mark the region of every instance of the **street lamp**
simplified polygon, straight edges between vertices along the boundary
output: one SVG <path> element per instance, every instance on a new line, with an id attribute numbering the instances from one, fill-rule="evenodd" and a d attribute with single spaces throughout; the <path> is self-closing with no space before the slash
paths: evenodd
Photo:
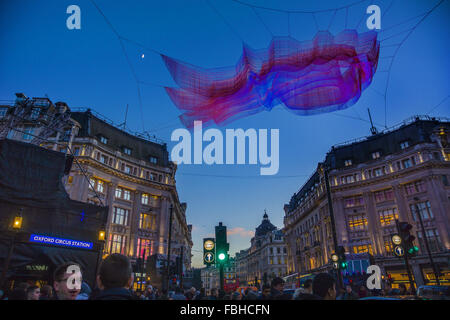
<path id="1" fill-rule="evenodd" d="M 22 227 L 23 218 L 22 215 L 23 208 L 20 208 L 19 213 L 14 217 L 12 225 L 13 230 L 15 231 L 12 236 L 11 241 L 10 249 L 7 256 L 6 260 L 5 260 L 2 272 L 0 279 L 0 287 L 3 287 L 3 285 L 6 279 L 6 273 L 9 267 L 10 261 L 13 253 L 15 242 L 15 238 L 17 233 Z"/>
<path id="2" fill-rule="evenodd" d="M 96 267 L 95 273 L 95 277 L 97 277 L 97 274 L 99 266 L 103 257 L 102 254 L 104 249 L 104 245 L 106 236 L 106 233 L 104 229 L 101 229 L 98 233 L 98 253 Z"/>

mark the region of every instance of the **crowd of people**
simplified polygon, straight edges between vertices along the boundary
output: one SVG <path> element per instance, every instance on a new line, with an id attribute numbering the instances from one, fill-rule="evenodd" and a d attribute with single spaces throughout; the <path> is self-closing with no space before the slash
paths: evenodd
<path id="1" fill-rule="evenodd" d="M 96 280 L 96 286 L 92 290 L 87 283 L 83 281 L 81 271 L 78 280 L 78 285 L 74 285 L 76 281 L 72 279 L 74 266 L 81 270 L 80 266 L 72 262 L 64 263 L 56 268 L 53 275 L 53 286 L 47 285 L 40 287 L 26 283 L 19 283 L 9 292 L 0 291 L 0 299 L 15 300 L 337 300 L 356 300 L 373 294 L 363 285 L 356 290 L 349 284 L 342 292 L 337 292 L 336 281 L 334 277 L 327 273 L 321 273 L 316 275 L 313 280 L 308 279 L 301 288 L 296 289 L 294 293 L 287 293 L 284 289 L 284 280 L 278 277 L 273 279 L 270 285 L 263 285 L 259 293 L 250 288 L 242 291 L 227 292 L 214 288 L 207 294 L 204 288 L 197 289 L 193 287 L 185 289 L 178 286 L 171 290 L 160 290 L 150 285 L 141 293 L 133 292 L 133 272 L 131 262 L 128 257 L 120 254 L 111 254 L 102 261 Z M 406 287 L 402 285 L 398 294 L 407 294 Z M 393 294 L 392 289 L 388 292 L 379 292 L 375 294 L 382 295 Z"/>

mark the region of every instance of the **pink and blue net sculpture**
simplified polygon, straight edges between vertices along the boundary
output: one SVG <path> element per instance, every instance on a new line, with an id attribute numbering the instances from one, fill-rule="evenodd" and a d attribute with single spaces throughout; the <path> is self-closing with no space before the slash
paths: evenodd
<path id="1" fill-rule="evenodd" d="M 370 85 L 377 69 L 380 45 L 375 30 L 360 34 L 355 30 L 345 30 L 335 36 L 327 31 L 319 31 L 313 40 L 301 42 L 289 37 L 274 37 L 267 49 L 256 50 L 244 45 L 242 56 L 234 67 L 205 69 L 162 55 L 164 61 L 178 88 L 165 88 L 173 103 L 183 112 L 180 116 L 182 123 L 188 128 L 193 128 L 193 121 L 200 120 L 206 126 L 214 124 L 223 125 L 240 118 L 266 110 L 269 111 L 276 106 L 282 104 L 290 111 L 298 115 L 311 115 L 342 110 L 356 103 L 365 89 Z"/>

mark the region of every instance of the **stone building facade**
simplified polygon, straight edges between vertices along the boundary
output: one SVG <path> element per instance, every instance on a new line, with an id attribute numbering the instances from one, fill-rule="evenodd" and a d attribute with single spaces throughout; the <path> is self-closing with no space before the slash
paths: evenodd
<path id="1" fill-rule="evenodd" d="M 177 167 L 173 162 L 169 161 L 167 147 L 164 143 L 123 130 L 104 117 L 88 109 L 78 112 L 71 112 L 70 119 L 65 127 L 53 133 L 41 146 L 62 152 L 75 158 L 70 171 L 65 179 L 66 190 L 72 199 L 109 207 L 104 254 L 121 253 L 129 256 L 134 264 L 138 258 L 145 260 L 153 254 L 167 255 L 168 247 L 169 222 L 170 210 L 172 210 L 172 226 L 171 259 L 175 261 L 177 256 L 183 256 L 184 271 L 191 269 L 192 228 L 186 221 L 186 203 L 180 202 L 176 187 L 175 175 Z M 39 101 L 48 103 L 36 113 L 36 117 L 15 124 L 16 130 L 9 130 L 8 138 L 28 142 L 42 131 L 47 129 L 48 125 L 42 119 L 50 109 L 69 108 L 62 102 L 54 104 L 47 98 L 32 98 Z M 5 116 L 14 106 L 0 106 L 0 115 Z"/>
<path id="2" fill-rule="evenodd" d="M 411 259 L 412 271 L 417 284 L 434 283 L 434 277 L 425 248 L 423 233 L 417 217 L 419 211 L 423 219 L 426 233 L 435 263 L 439 265 L 442 274 L 440 281 L 449 285 L 450 275 L 449 264 L 450 252 L 450 169 L 449 120 L 424 117 L 415 117 L 390 130 L 353 142 L 333 147 L 326 157 L 324 165 L 330 168 L 329 175 L 338 244 L 345 247 L 348 261 L 366 260 L 371 258 L 371 262 L 380 266 L 384 275 L 394 278 L 394 284 L 408 283 L 403 259 L 394 256 L 391 236 L 397 233 L 395 219 L 413 224 L 412 232 L 420 249 L 418 255 Z M 284 229 L 288 250 L 288 273 L 306 274 L 332 269 L 330 258 L 334 250 L 333 239 L 323 172 L 320 165 L 309 179 L 285 206 Z M 356 269 L 364 273 L 361 267 Z"/>

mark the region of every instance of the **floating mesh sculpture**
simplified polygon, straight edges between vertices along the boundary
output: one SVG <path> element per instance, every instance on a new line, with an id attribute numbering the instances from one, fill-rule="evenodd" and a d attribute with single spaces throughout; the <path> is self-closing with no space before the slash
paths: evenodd
<path id="1" fill-rule="evenodd" d="M 235 67 L 224 68 L 204 69 L 187 64 L 164 55 L 162 57 L 168 69 L 179 88 L 165 88 L 172 101 L 183 112 L 180 118 L 185 127 L 192 128 L 194 120 L 202 120 L 205 127 L 214 123 L 220 125 L 265 110 L 269 111 L 278 104 L 283 104 L 292 112 L 298 115 L 311 115 L 344 109 L 356 103 L 365 89 L 370 85 L 377 68 L 380 44 L 375 31 L 360 34 L 355 30 L 345 30 L 335 36 L 327 31 L 319 31 L 312 41 L 300 42 L 290 37 L 274 37 L 267 49 L 257 50 L 244 46 L 242 55 Z"/>

